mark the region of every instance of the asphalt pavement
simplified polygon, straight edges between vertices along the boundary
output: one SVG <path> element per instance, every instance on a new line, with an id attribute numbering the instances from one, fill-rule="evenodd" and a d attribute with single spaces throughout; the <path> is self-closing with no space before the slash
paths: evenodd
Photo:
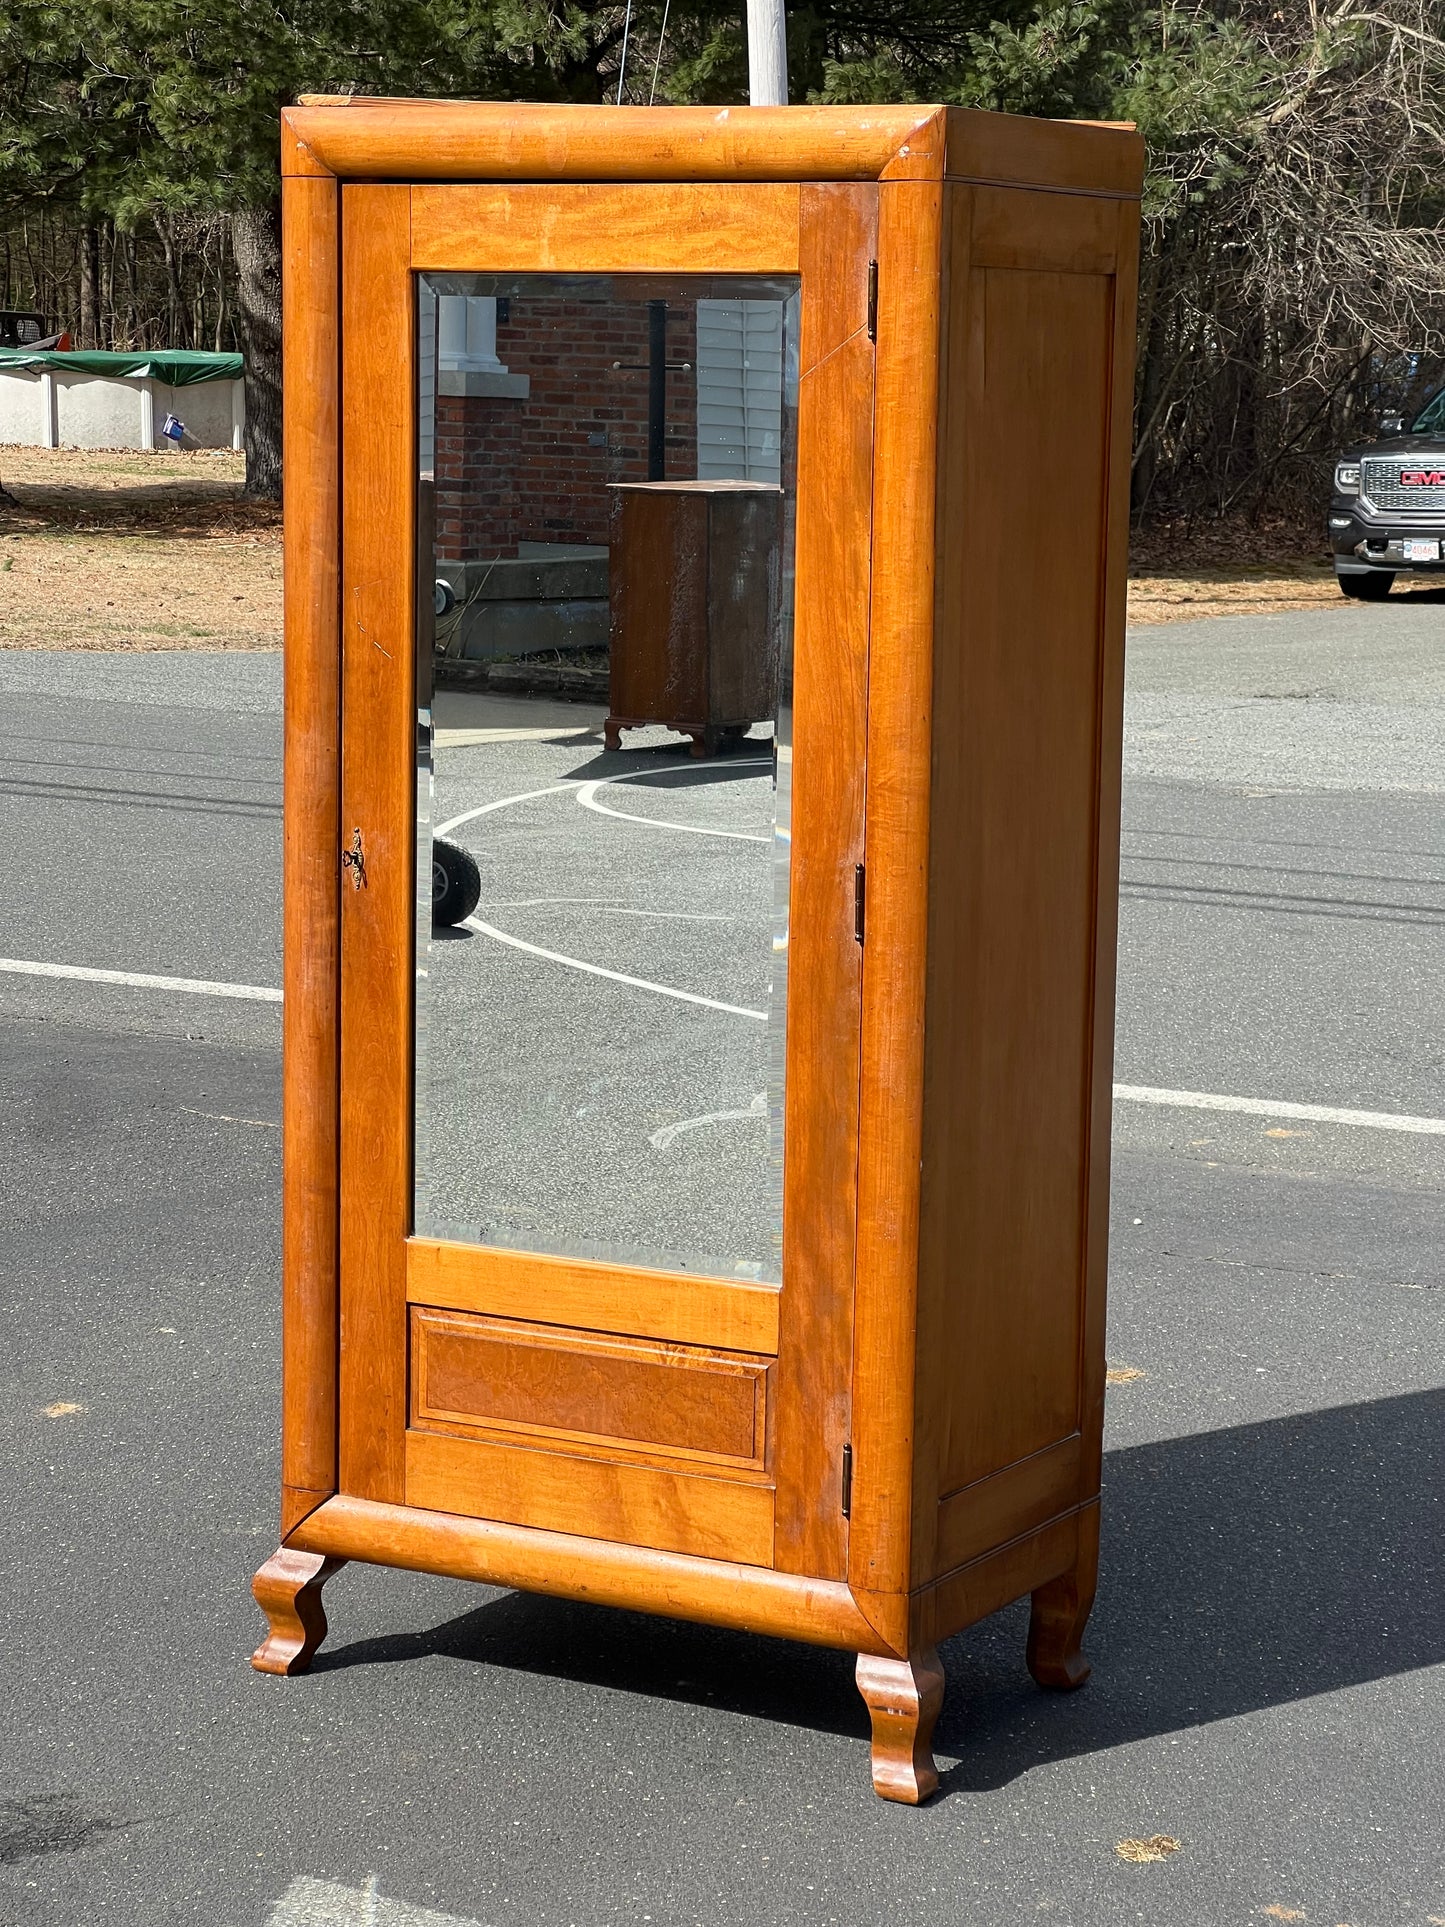
<path id="1" fill-rule="evenodd" d="M 246 1666 L 261 1628 L 247 1582 L 274 1543 L 279 1381 L 279 662 L 270 656 L 0 656 L 0 1053 L 7 1171 L 0 1231 L 6 1552 L 0 1595 L 0 1927 L 250 1927 L 800 1923 L 1214 1927 L 1269 1918 L 1371 1927 L 1445 1919 L 1445 1574 L 1443 1169 L 1439 925 L 1445 913 L 1445 609 L 1383 606 L 1142 630 L 1131 641 L 1118 1051 L 1116 1123 L 1105 1534 L 1089 1686 L 1068 1700 L 1037 1694 L 1022 1666 L 1024 1614 L 1014 1608 L 948 1644 L 942 1796 L 920 1812 L 880 1804 L 868 1789 L 866 1721 L 842 1655 L 359 1566 L 327 1588 L 333 1634 L 312 1676 L 283 1683 Z M 705 955 L 690 988 L 752 1008 L 734 964 Z M 585 956 L 644 979 L 656 966 L 638 933 Z M 228 996 L 11 966 L 240 987 Z M 568 951 L 557 924 L 498 923 L 541 950 Z M 1180 1843 L 1163 1861 L 1133 1864 L 1117 1845 L 1158 1835 Z M 1205 1098 L 1304 1106 L 1304 1115 L 1202 1105 Z M 554 754 L 580 780 L 592 753 L 576 741 Z M 611 874 L 612 907 L 649 907 Z M 653 792 L 638 813 L 680 807 Z"/>

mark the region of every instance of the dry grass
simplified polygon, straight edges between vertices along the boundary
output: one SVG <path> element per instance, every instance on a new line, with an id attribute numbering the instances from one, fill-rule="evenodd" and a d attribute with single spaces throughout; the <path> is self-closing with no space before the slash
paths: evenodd
<path id="1" fill-rule="evenodd" d="M 1150 625 L 1228 615 L 1276 614 L 1290 609 L 1348 606 L 1337 585 L 1332 564 L 1311 559 L 1293 562 L 1247 563 L 1234 567 L 1176 568 L 1172 570 L 1131 571 L 1128 598 L 1128 620 L 1135 625 Z"/>
<path id="2" fill-rule="evenodd" d="M 143 651 L 178 648 L 274 649 L 281 640 L 281 555 L 279 511 L 242 502 L 243 458 L 228 451 L 157 452 L 53 450 L 0 447 L 0 480 L 15 500 L 0 504 L 0 648 L 57 648 Z M 1163 530 L 1140 540 L 1129 585 L 1129 622 L 1159 624 L 1230 614 L 1271 614 L 1291 609 L 1346 607 L 1328 561 L 1301 529 Z"/>
<path id="3" fill-rule="evenodd" d="M 281 547 L 279 511 L 242 502 L 243 458 L 228 451 L 164 452 L 44 450 L 0 448 L 0 479 L 14 500 L 0 503 L 0 648 L 53 648 L 134 651 L 173 649 L 276 649 L 281 641 Z"/>
<path id="4" fill-rule="evenodd" d="M 1158 1834 L 1145 1838 L 1130 1838 L 1119 1841 L 1116 1845 L 1115 1851 L 1121 1859 L 1134 1864 L 1143 1864 L 1163 1861 L 1179 1850 L 1181 1843 L 1177 1838 Z"/>

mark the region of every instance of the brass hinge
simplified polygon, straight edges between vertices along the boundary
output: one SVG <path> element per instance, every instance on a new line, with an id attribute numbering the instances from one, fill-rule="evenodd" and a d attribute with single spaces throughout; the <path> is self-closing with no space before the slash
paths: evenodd
<path id="1" fill-rule="evenodd" d="M 868 261 L 867 331 L 869 340 L 876 343 L 877 337 L 878 305 L 878 263 L 876 259 Z"/>
<path id="2" fill-rule="evenodd" d="M 855 865 L 855 924 L 854 933 L 856 942 L 862 945 L 865 940 L 866 895 L 866 876 L 865 867 L 862 863 Z"/>
<path id="3" fill-rule="evenodd" d="M 851 1506 L 853 1467 L 853 1450 L 850 1442 L 843 1447 L 842 1462 L 842 1482 L 841 1505 L 842 1515 L 846 1518 L 851 1517 Z"/>

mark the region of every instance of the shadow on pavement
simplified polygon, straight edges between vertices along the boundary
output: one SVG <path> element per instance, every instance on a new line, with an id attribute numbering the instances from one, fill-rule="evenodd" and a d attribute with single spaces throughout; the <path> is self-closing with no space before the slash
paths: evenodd
<path id="1" fill-rule="evenodd" d="M 1095 1677 L 1081 1693 L 1064 1697 L 1038 1692 L 1023 1669 L 1026 1605 L 1013 1607 L 947 1643 L 949 1690 L 935 1741 L 939 1754 L 958 1760 L 941 1775 L 944 1792 L 997 1788 L 1037 1765 L 1263 1709 L 1445 1661 L 1445 1514 L 1439 1482 L 1445 1390 L 1332 1408 L 1113 1452 L 1106 1459 L 1103 1579 L 1087 1642 Z M 505 1667 L 862 1738 L 868 1727 L 845 1654 L 545 1598 L 508 1594 L 429 1631 L 354 1643 L 318 1657 L 316 1669 L 394 1663 L 429 1655 Z"/>

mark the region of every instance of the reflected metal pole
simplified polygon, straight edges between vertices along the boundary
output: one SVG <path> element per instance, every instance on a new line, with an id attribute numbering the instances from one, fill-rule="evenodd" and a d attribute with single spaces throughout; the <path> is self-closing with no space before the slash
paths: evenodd
<path id="1" fill-rule="evenodd" d="M 787 56 L 784 10 L 782 0 L 748 0 L 746 13 L 749 61 L 749 100 L 752 105 L 786 105 L 788 101 Z"/>
<path id="2" fill-rule="evenodd" d="M 668 307 L 666 301 L 648 301 L 649 346 L 648 431 L 648 480 L 665 480 L 666 471 L 667 321 Z"/>

